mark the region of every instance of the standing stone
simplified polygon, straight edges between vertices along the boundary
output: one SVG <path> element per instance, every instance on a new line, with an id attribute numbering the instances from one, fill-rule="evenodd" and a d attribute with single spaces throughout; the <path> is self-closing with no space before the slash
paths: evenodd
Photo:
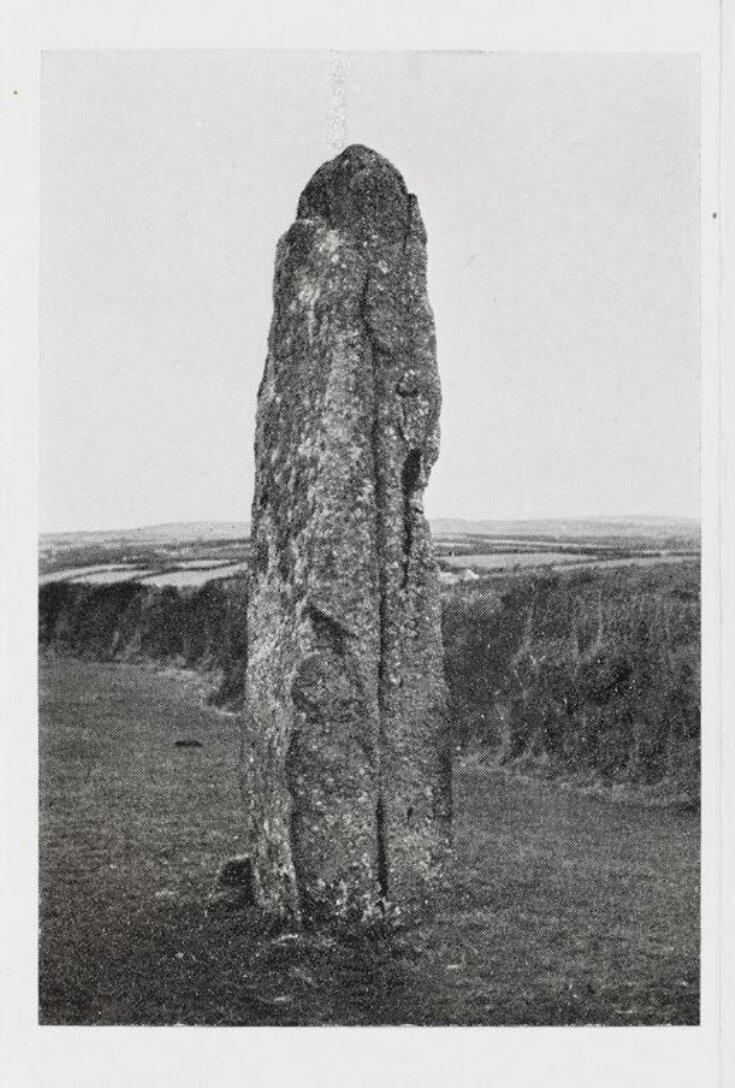
<path id="1" fill-rule="evenodd" d="M 262 907 L 281 913 L 371 914 L 379 903 L 412 906 L 425 901 L 442 870 L 449 843 L 450 757 L 437 574 L 421 498 L 437 453 L 440 400 L 433 318 L 426 291 L 426 236 L 416 200 L 393 165 L 370 149 L 352 145 L 317 171 L 301 194 L 296 220 L 278 244 L 274 286 L 274 310 L 264 375 L 258 394 L 255 491 L 252 516 L 253 570 L 248 612 L 249 643 L 244 724 L 245 782 L 253 896 Z"/>

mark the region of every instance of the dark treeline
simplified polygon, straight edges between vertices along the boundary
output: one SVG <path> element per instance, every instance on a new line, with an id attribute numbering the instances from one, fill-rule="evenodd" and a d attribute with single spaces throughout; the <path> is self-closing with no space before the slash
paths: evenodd
<path id="1" fill-rule="evenodd" d="M 492 750 L 498 761 L 555 773 L 572 771 L 607 781 L 640 785 L 668 784 L 693 801 L 699 790 L 700 706 L 700 627 L 699 572 L 697 563 L 508 579 L 491 594 L 468 591 L 451 595 L 444 608 L 444 639 L 447 676 L 454 705 L 455 736 L 460 747 L 477 745 Z"/>
<path id="2" fill-rule="evenodd" d="M 573 773 L 596 781 L 651 786 L 663 784 L 695 804 L 699 788 L 700 686 L 699 568 L 695 563 L 560 574 L 511 575 L 469 587 L 453 587 L 445 596 L 443 618 L 446 669 L 457 749 L 478 748 L 500 763 L 552 775 Z M 232 710 L 241 707 L 246 654 L 246 579 L 234 578 L 189 588 L 158 588 L 135 583 L 104 585 L 50 583 L 40 589 L 39 637 L 42 650 L 100 659 L 145 660 L 197 668 L 211 674 L 214 703 Z"/>
<path id="3" fill-rule="evenodd" d="M 246 611 L 247 599 L 245 579 L 233 578 L 221 581 L 213 580 L 200 587 L 155 587 L 133 582 L 104 585 L 90 585 L 59 582 L 41 586 L 39 598 L 39 641 L 42 650 L 101 660 L 150 661 L 200 669 L 212 673 L 216 684 L 212 702 L 235 709 L 240 704 L 247 653 Z"/>

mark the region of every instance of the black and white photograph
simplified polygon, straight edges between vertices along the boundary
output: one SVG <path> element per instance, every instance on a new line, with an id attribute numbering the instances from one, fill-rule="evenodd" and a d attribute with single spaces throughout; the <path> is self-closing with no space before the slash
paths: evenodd
<path id="1" fill-rule="evenodd" d="M 41 850 L 40 1016 L 49 1023 L 448 1024 L 697 1023 L 699 882 L 698 159 L 697 63 L 692 58 L 196 52 L 183 55 L 64 53 L 44 57 L 42 172 L 42 519 L 40 554 Z"/>
<path id="2" fill-rule="evenodd" d="M 716 639 L 705 626 L 717 589 L 709 508 L 712 281 L 702 278 L 720 208 L 704 206 L 710 175 L 703 53 L 681 49 L 344 48 L 208 47 L 46 48 L 39 55 L 37 133 L 37 579 L 35 601 L 37 922 L 34 979 L 36 1028 L 178 1028 L 227 1028 L 237 1047 L 262 1027 L 277 1051 L 291 1028 L 317 1028 L 326 1047 L 336 1028 L 400 1029 L 399 1038 L 417 1028 L 515 1029 L 600 1029 L 608 1047 L 628 1029 L 687 1029 L 713 1042 L 707 911 L 715 872 L 716 750 Z M 390 1084 L 439 1084 L 410 1074 Z"/>

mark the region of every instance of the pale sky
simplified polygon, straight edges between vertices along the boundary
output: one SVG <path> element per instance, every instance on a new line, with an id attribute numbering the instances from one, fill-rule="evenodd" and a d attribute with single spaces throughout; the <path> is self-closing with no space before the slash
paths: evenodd
<path id="1" fill-rule="evenodd" d="M 419 201 L 428 234 L 429 294 L 435 312 L 443 395 L 441 454 L 425 497 L 428 515 L 496 519 L 667 514 L 697 516 L 699 505 L 698 69 L 689 56 L 438 53 L 268 53 L 205 52 L 47 53 L 44 59 L 42 177 L 41 529 L 51 531 L 131 527 L 167 521 L 250 518 L 256 393 L 265 360 L 276 240 L 293 221 L 299 194 L 317 166 L 350 143 L 368 144 L 392 160 Z"/>

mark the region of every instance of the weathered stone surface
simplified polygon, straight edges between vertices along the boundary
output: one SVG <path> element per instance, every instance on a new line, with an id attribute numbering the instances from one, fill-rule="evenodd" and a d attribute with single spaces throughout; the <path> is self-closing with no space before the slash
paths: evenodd
<path id="1" fill-rule="evenodd" d="M 437 577 L 421 496 L 437 454 L 440 399 L 432 312 L 426 295 L 426 236 L 416 201 L 391 163 L 367 148 L 353 145 L 317 171 L 300 197 L 297 219 L 278 244 L 269 350 L 257 403 L 256 480 L 252 522 L 254 561 L 248 616 L 249 653 L 246 680 L 244 779 L 255 899 L 266 908 L 297 914 L 319 908 L 370 913 L 382 899 L 401 905 L 423 900 L 440 873 L 449 842 L 450 765 Z"/>

